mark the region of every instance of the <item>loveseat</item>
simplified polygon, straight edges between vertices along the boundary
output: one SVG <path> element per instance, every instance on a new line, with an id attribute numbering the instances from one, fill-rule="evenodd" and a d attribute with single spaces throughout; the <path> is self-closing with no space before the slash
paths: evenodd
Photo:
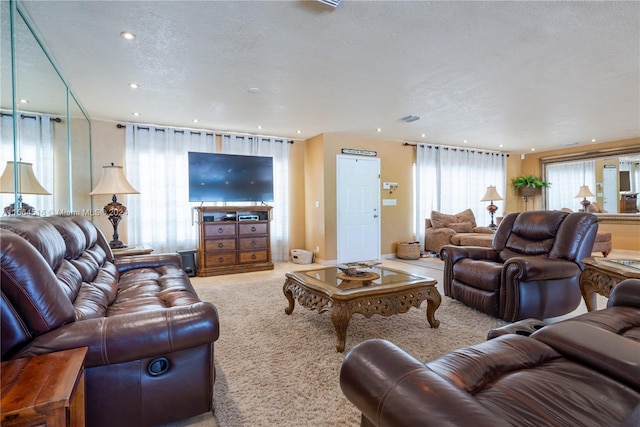
<path id="1" fill-rule="evenodd" d="M 1 360 L 26 357 L 77 347 L 88 347 L 85 369 L 86 422 L 88 426 L 146 426 L 157 425 L 207 412 L 212 409 L 214 376 L 213 345 L 219 334 L 218 314 L 214 305 L 200 300 L 182 268 L 178 255 L 167 254 L 114 258 L 105 237 L 91 221 L 81 216 L 53 217 L 7 217 L 0 219 L 1 291 Z"/>
<path id="2" fill-rule="evenodd" d="M 488 227 L 478 226 L 473 211 L 467 209 L 454 215 L 433 211 L 432 210 L 430 218 L 425 220 L 425 251 L 439 254 L 441 249 L 445 245 L 471 245 L 472 240 L 479 236 L 488 239 L 489 245 L 493 237 L 493 230 Z"/>
<path id="3" fill-rule="evenodd" d="M 388 341 L 372 339 L 355 346 L 347 355 L 341 368 L 340 383 L 344 394 L 362 413 L 362 426 L 459 426 L 490 427 L 590 426 L 597 427 L 614 426 L 637 427 L 640 420 L 640 279 L 627 279 L 615 287 L 605 309 L 584 314 L 568 320 L 544 326 L 529 336 L 511 333 L 475 345 L 450 352 L 426 363 L 420 361 Z"/>

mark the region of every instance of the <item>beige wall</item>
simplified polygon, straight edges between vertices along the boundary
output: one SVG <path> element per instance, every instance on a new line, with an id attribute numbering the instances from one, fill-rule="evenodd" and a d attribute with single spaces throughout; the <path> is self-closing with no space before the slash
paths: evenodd
<path id="1" fill-rule="evenodd" d="M 412 199 L 413 190 L 412 169 L 415 149 L 398 141 L 369 138 L 342 133 L 327 133 L 302 141 L 296 141 L 291 148 L 290 180 L 291 190 L 289 215 L 290 221 L 290 248 L 304 249 L 316 252 L 316 258 L 321 262 L 330 262 L 337 259 L 336 220 L 336 156 L 341 153 L 342 148 L 356 148 L 376 151 L 381 161 L 381 182 L 390 181 L 400 184 L 393 194 L 381 188 L 381 199 L 397 199 L 397 206 L 381 206 L 381 252 L 383 256 L 395 253 L 397 242 L 415 239 Z M 511 179 L 521 174 L 540 173 L 540 157 L 556 154 L 611 148 L 620 148 L 640 143 L 640 138 L 525 155 L 523 160 L 519 154 L 511 154 L 507 161 L 507 176 L 505 200 L 505 211 L 524 211 L 524 203 L 511 185 Z M 92 121 L 92 152 L 93 186 L 98 182 L 103 166 L 113 162 L 119 165 L 125 165 L 124 129 L 118 129 L 115 122 Z M 614 233 L 614 249 L 637 249 L 638 241 L 629 230 L 629 225 L 611 224 L 605 227 Z M 112 228 L 106 217 L 102 215 L 95 218 L 96 223 L 110 239 Z M 110 201 L 110 196 L 94 196 L 93 207 L 99 209 Z M 127 242 L 126 218 L 118 230 L 122 240 Z M 542 206 L 538 195 L 529 205 L 529 210 Z M 126 195 L 121 202 L 126 205 Z"/>

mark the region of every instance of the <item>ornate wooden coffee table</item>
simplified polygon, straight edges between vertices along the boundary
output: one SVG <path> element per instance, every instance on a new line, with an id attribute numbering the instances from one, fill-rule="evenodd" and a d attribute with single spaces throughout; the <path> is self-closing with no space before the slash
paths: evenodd
<path id="1" fill-rule="evenodd" d="M 286 273 L 286 280 L 283 287 L 283 291 L 289 303 L 285 313 L 290 315 L 294 309 L 296 300 L 304 307 L 311 310 L 316 310 L 320 313 L 329 312 L 337 337 L 337 352 L 344 352 L 347 326 L 353 314 L 358 313 L 370 319 L 374 314 L 389 316 L 406 312 L 412 307 L 419 308 L 424 299 L 428 301 L 426 316 L 431 328 L 438 328 L 440 321 L 435 319 L 435 312 L 441 303 L 441 296 L 436 287 L 437 281 L 432 278 L 413 275 L 394 269 L 379 267 L 370 268 L 372 276 L 352 277 L 346 278 L 335 266 L 321 269 Z"/>
<path id="2" fill-rule="evenodd" d="M 585 267 L 579 279 L 579 286 L 588 311 L 592 311 L 597 309 L 597 300 L 596 293 L 609 298 L 613 287 L 621 281 L 627 278 L 640 278 L 640 259 L 623 259 L 590 257 L 581 260 Z"/>

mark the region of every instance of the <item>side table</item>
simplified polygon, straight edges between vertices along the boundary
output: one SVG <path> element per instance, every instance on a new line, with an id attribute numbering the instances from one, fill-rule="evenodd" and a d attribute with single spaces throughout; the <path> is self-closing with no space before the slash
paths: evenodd
<path id="1" fill-rule="evenodd" d="M 627 278 L 640 278 L 640 259 L 618 259 L 594 257 L 590 257 L 581 260 L 585 267 L 579 278 L 579 286 L 588 311 L 593 311 L 597 309 L 597 300 L 596 293 L 609 298 L 612 288 L 621 281 Z"/>
<path id="2" fill-rule="evenodd" d="M 84 363 L 87 351 L 86 347 L 73 349 L 25 358 L 9 360 L 2 363 L 0 417 L 2 426 L 38 426 L 45 425 L 49 427 L 79 427 L 85 425 L 85 386 Z"/>
<path id="3" fill-rule="evenodd" d="M 125 248 L 117 249 L 112 249 L 112 252 L 115 258 L 125 257 L 128 256 L 143 255 L 152 253 L 153 249 L 147 246 L 143 245 L 138 245 L 134 246 L 129 246 Z"/>

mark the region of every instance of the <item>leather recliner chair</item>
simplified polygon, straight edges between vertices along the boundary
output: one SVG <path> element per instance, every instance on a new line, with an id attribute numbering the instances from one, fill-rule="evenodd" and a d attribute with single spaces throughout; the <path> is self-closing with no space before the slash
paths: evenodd
<path id="1" fill-rule="evenodd" d="M 490 315 L 512 322 L 528 318 L 544 319 L 569 313 L 577 308 L 580 302 L 579 277 L 584 267 L 580 260 L 591 255 L 598 228 L 596 216 L 588 213 L 569 213 L 558 211 L 531 211 L 509 214 L 501 222 L 493 241 L 492 248 L 448 245 L 442 248 L 440 255 L 444 262 L 443 284 L 445 295 Z"/>

